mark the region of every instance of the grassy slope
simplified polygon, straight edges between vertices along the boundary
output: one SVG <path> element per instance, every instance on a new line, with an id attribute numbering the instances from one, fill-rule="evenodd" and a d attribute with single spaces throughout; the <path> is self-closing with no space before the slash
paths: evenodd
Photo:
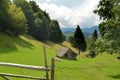
<path id="1" fill-rule="evenodd" d="M 58 62 L 56 62 L 55 76 L 55 80 L 120 80 L 120 62 L 117 60 L 115 55 L 111 55 L 103 54 L 104 55 L 100 55 L 93 59 L 78 56 L 77 59 L 77 61 L 61 60 Z M 43 52 L 43 46 L 46 46 L 47 48 L 47 53 L 48 63 L 50 66 L 50 59 L 53 57 L 55 57 L 55 54 L 58 49 L 62 47 L 61 45 L 51 43 L 52 42 L 47 42 L 47 44 L 45 44 L 41 42 L 39 42 L 28 36 L 20 36 L 20 38 L 18 38 L 11 36 L 5 35 L 0 33 L 0 62 L 9 62 L 22 64 L 35 65 L 44 65 Z M 0 72 L 4 72 L 7 73 L 7 72 L 20 74 L 29 75 L 39 76 L 43 77 L 46 75 L 42 72 L 25 70 L 24 69 L 20 69 L 8 67 L 0 67 Z M 13 80 L 26 80 L 28 79 L 24 79 L 10 78 Z M 62 45 L 66 45 L 69 47 L 71 47 L 65 41 Z M 5 80 L 1 78 L 0 78 L 0 80 Z"/>

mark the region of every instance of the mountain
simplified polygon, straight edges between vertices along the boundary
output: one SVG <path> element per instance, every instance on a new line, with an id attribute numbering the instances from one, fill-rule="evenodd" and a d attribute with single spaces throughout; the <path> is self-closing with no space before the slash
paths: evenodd
<path id="1" fill-rule="evenodd" d="M 94 33 L 92 32 L 96 29 L 98 32 L 98 26 L 96 25 L 94 26 L 89 27 L 91 28 L 84 28 L 82 29 L 83 33 Z M 76 28 L 61 28 L 61 29 L 64 34 L 68 34 L 73 33 L 75 32 Z"/>
<path id="2" fill-rule="evenodd" d="M 89 27 L 91 28 L 84 28 L 81 30 L 85 33 L 93 33 L 95 29 L 98 31 L 98 26 L 96 25 L 94 26 Z"/>
<path id="3" fill-rule="evenodd" d="M 67 34 L 74 33 L 76 29 L 74 28 L 61 28 L 61 31 L 65 34 Z"/>
<path id="4" fill-rule="evenodd" d="M 94 26 L 89 27 L 91 28 L 83 28 L 82 30 L 84 34 L 86 40 L 88 40 L 92 34 L 95 29 L 98 31 L 98 26 L 96 25 Z M 61 28 L 62 31 L 66 38 L 67 41 L 71 35 L 72 36 L 74 33 L 76 29 L 77 28 Z"/>

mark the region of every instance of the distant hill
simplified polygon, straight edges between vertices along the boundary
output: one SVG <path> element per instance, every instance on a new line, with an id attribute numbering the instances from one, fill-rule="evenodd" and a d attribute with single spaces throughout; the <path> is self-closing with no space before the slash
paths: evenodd
<path id="1" fill-rule="evenodd" d="M 93 33 L 95 29 L 98 31 L 98 26 L 96 25 L 94 26 L 89 27 L 91 28 L 84 28 L 81 30 L 85 33 Z"/>
<path id="2" fill-rule="evenodd" d="M 75 28 L 61 28 L 62 32 L 65 34 L 70 34 L 75 32 Z"/>
<path id="3" fill-rule="evenodd" d="M 89 27 L 91 28 L 83 28 L 82 30 L 84 34 L 86 40 L 90 39 L 89 38 L 92 34 L 95 29 L 98 31 L 98 26 L 96 25 L 94 26 Z M 73 35 L 76 29 L 77 28 L 61 28 L 61 29 L 63 33 L 66 37 L 67 41 L 69 37 L 69 36 Z"/>
<path id="4" fill-rule="evenodd" d="M 98 30 L 98 26 L 96 25 L 94 26 L 89 27 L 91 28 L 84 28 L 82 29 L 83 33 L 93 33 L 93 32 L 95 29 Z M 75 28 L 61 28 L 61 29 L 64 34 L 67 34 L 70 33 L 68 34 L 73 33 L 75 32 Z"/>

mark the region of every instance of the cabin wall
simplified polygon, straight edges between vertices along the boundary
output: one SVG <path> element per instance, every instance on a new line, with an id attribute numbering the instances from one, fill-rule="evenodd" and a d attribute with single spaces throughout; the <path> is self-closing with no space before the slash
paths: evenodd
<path id="1" fill-rule="evenodd" d="M 70 50 L 68 50 L 63 56 L 62 58 L 73 60 L 76 60 L 76 54 Z"/>

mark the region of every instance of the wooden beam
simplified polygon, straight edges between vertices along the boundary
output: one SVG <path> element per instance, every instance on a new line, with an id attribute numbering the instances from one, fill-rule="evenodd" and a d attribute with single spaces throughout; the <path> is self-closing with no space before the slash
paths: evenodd
<path id="1" fill-rule="evenodd" d="M 50 69 L 51 68 L 39 66 L 34 66 L 28 65 L 18 64 L 10 63 L 0 62 L 0 66 L 4 66 L 15 67 L 28 69 L 38 70 L 43 71 L 49 71 Z"/>
<path id="2" fill-rule="evenodd" d="M 39 77 L 27 76 L 20 75 L 10 74 L 4 73 L 0 73 L 1 76 L 7 76 L 12 77 L 25 78 L 33 79 L 38 80 L 46 80 L 48 79 L 37 78 Z M 9 79 L 8 78 L 8 80 L 9 80 Z"/>
<path id="3" fill-rule="evenodd" d="M 47 68 L 48 67 L 47 64 L 47 60 L 46 51 L 46 47 L 45 46 L 43 47 L 44 51 L 44 59 L 45 67 Z M 48 71 L 46 71 L 46 79 L 49 79 Z"/>
<path id="4" fill-rule="evenodd" d="M 51 62 L 51 80 L 54 80 L 55 68 L 55 61 L 53 57 L 51 60 L 52 64 Z"/>
<path id="5" fill-rule="evenodd" d="M 10 80 L 10 79 L 3 75 L 0 76 L 6 80 Z"/>

